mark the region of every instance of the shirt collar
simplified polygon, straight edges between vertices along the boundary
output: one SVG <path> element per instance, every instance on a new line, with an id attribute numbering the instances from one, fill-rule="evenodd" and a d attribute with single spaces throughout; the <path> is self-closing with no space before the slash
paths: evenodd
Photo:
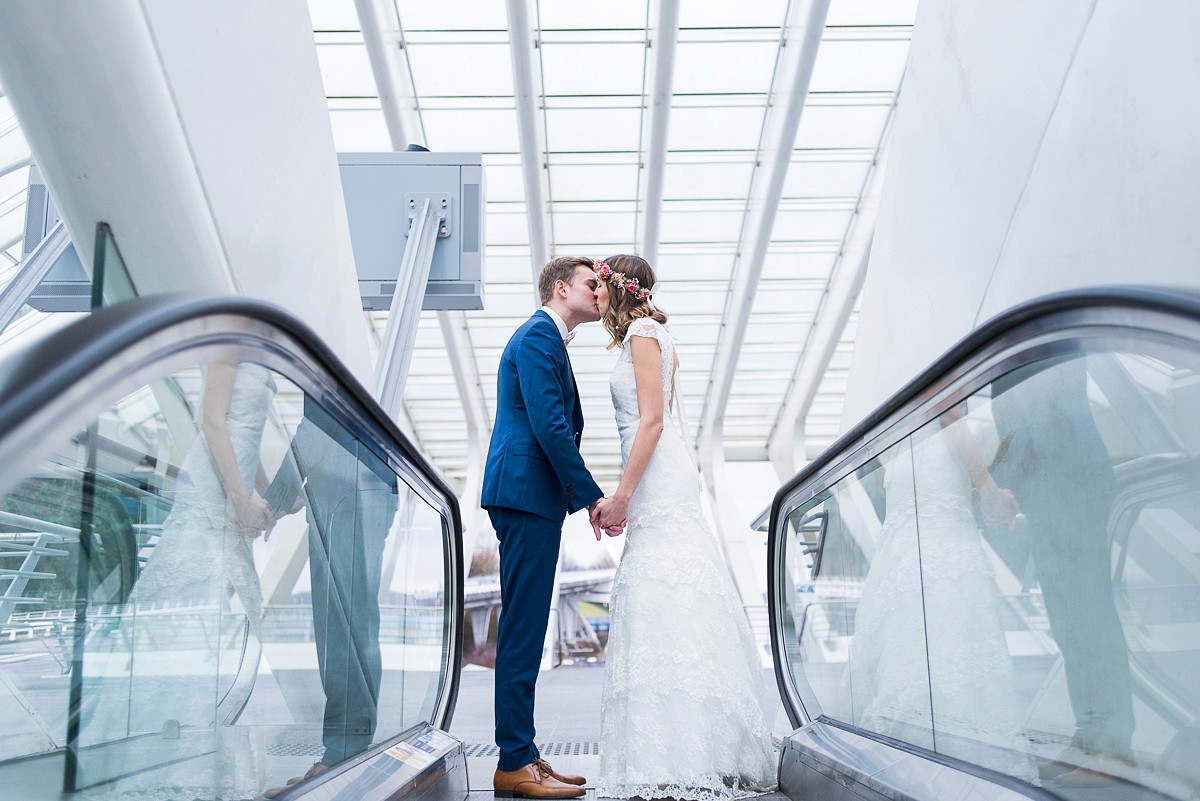
<path id="1" fill-rule="evenodd" d="M 568 338 L 568 330 L 565 321 L 552 309 L 548 306 L 542 305 L 541 310 L 546 313 L 555 324 L 558 329 L 560 336 L 564 340 Z"/>

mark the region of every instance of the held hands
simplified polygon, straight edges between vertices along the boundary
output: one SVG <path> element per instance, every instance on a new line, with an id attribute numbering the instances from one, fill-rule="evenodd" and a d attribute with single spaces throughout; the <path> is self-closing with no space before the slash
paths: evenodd
<path id="1" fill-rule="evenodd" d="M 277 519 L 266 502 L 260 498 L 245 494 L 231 494 L 229 498 L 234 522 L 241 535 L 256 539 L 260 534 L 264 535 L 264 542 L 268 538 Z"/>
<path id="2" fill-rule="evenodd" d="M 1000 488 L 989 478 L 982 486 L 972 491 L 972 502 L 977 509 L 984 524 L 990 529 L 999 530 L 1015 531 L 1020 507 L 1013 493 L 1007 489 Z"/>
<path id="3" fill-rule="evenodd" d="M 602 498 L 589 506 L 589 516 L 597 541 L 601 541 L 601 530 L 611 537 L 621 535 L 627 523 L 627 512 L 628 502 L 614 497 Z"/>

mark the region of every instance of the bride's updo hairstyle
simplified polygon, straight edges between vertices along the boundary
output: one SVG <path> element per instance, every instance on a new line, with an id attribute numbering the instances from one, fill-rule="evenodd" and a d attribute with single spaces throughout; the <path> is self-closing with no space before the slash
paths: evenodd
<path id="1" fill-rule="evenodd" d="M 668 315 L 652 303 L 652 293 L 656 283 L 656 276 L 650 264 L 638 255 L 615 255 L 595 264 L 597 275 L 608 283 L 609 307 L 601 322 L 613 338 L 607 348 L 622 347 L 629 327 L 637 319 L 650 318 L 662 324 L 667 323 Z"/>

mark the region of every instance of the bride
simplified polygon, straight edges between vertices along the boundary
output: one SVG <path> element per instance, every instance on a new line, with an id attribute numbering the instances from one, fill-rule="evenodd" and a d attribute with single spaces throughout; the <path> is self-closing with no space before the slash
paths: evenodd
<path id="1" fill-rule="evenodd" d="M 699 479 L 686 434 L 675 381 L 678 361 L 665 314 L 650 302 L 656 279 L 651 266 L 639 256 L 620 255 L 595 264 L 602 321 L 621 352 L 610 382 L 625 468 L 616 493 L 596 513 L 605 528 L 628 517 L 627 540 L 614 580 L 611 598 L 611 623 L 602 704 L 600 797 L 681 798 L 713 801 L 769 791 L 775 788 L 775 754 L 762 708 L 763 676 L 750 627 L 716 541 L 701 512 Z"/>

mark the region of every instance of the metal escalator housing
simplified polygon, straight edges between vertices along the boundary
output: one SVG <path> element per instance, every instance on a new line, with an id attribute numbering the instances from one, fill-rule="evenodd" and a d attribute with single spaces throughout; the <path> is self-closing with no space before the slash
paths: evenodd
<path id="1" fill-rule="evenodd" d="M 1000 378 L 1022 367 L 1064 359 L 1093 357 L 1103 367 L 1104 381 L 1114 381 L 1110 352 L 1145 347 L 1154 352 L 1178 354 L 1183 362 L 1194 365 L 1200 352 L 1200 295 L 1193 291 L 1138 287 L 1104 287 L 1061 293 L 1022 304 L 983 324 L 868 416 L 778 490 L 771 506 L 768 543 L 770 628 L 778 688 L 789 718 L 799 731 L 785 742 L 783 775 L 797 788 L 800 774 L 806 776 L 805 792 L 829 791 L 850 781 L 858 792 L 922 799 L 921 785 L 903 781 L 903 773 L 922 760 L 933 766 L 929 775 L 961 774 L 1025 797 L 1058 798 L 1053 780 L 1041 787 L 944 754 L 856 726 L 837 711 L 826 711 L 802 669 L 790 669 L 788 661 L 799 657 L 798 644 L 790 641 L 798 626 L 784 600 L 794 590 L 784 558 L 785 527 L 795 511 L 820 509 L 838 484 L 872 467 L 873 461 L 914 436 Z M 1139 798 L 1185 797 L 1177 776 L 1150 777 L 1136 789 Z M 1157 414 L 1145 430 L 1146 451 L 1156 452 L 1172 441 Z M 1134 695 L 1147 698 L 1147 704 L 1179 708 L 1178 698 L 1148 698 L 1161 690 L 1136 679 Z M 804 543 L 818 565 L 826 545 L 824 526 L 815 543 Z M 1180 731 L 1173 762 L 1183 764 L 1178 754 L 1194 721 Z M 888 762 L 908 766 L 889 778 Z M 845 774 L 838 775 L 839 753 Z M 1132 396 L 1123 390 L 1109 394 Z"/>

